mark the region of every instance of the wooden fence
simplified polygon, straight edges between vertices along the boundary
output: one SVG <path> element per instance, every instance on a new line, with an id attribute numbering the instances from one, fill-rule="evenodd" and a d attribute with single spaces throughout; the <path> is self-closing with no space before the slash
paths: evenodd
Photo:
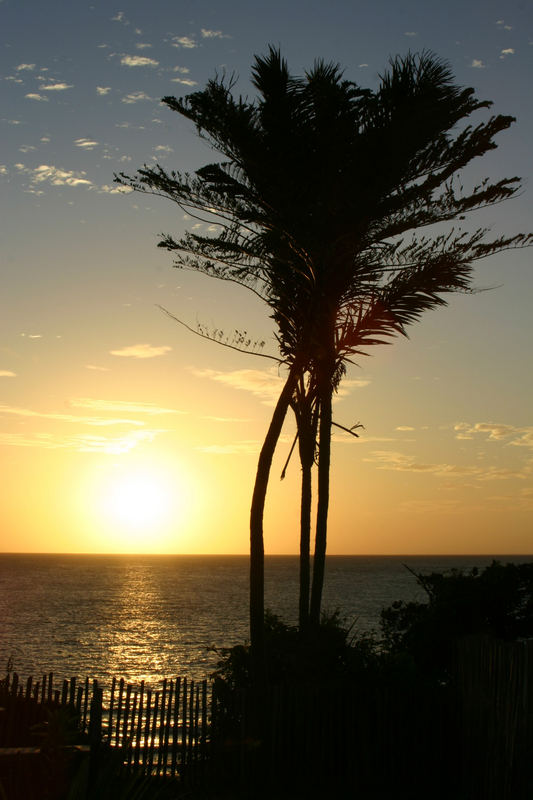
<path id="1" fill-rule="evenodd" d="M 78 683 L 75 677 L 55 685 L 53 672 L 36 681 L 31 677 L 22 683 L 15 672 L 0 682 L 0 746 L 29 746 L 39 744 L 39 738 L 49 746 L 46 737 L 55 737 L 53 744 L 70 744 L 75 737 L 78 743 L 99 741 L 122 750 L 125 766 L 141 768 L 147 774 L 176 776 L 206 760 L 208 743 L 211 697 L 206 681 L 196 682 L 185 678 L 165 679 L 158 690 L 146 687 L 143 681 L 138 687 L 113 677 L 110 689 L 106 690 L 95 680 Z"/>
<path id="2" fill-rule="evenodd" d="M 271 687 L 258 698 L 246 691 L 220 691 L 215 685 L 179 678 L 163 681 L 158 689 L 115 680 L 106 689 L 95 680 L 55 682 L 53 674 L 21 682 L 15 674 L 0 682 L 0 747 L 38 744 L 31 726 L 48 721 L 49 735 L 68 737 L 72 722 L 81 741 L 107 744 L 119 754 L 126 768 L 136 768 L 148 775 L 171 776 L 186 780 L 209 780 L 257 794 L 263 789 L 272 796 L 288 789 L 328 792 L 336 781 L 339 795 L 344 791 L 390 793 L 401 799 L 402 785 L 412 798 L 431 786 L 432 797 L 466 797 L 470 800 L 530 800 L 533 796 L 533 641 L 508 643 L 475 637 L 458 642 L 451 683 L 446 687 L 426 685 L 398 673 L 382 678 L 367 675 L 344 685 Z M 434 776 L 440 776 L 442 794 L 438 794 Z"/>
<path id="3" fill-rule="evenodd" d="M 454 673 L 461 717 L 459 722 L 463 767 L 462 783 L 468 792 L 468 800 L 531 800 L 533 796 L 533 640 L 506 642 L 485 636 L 464 638 L 458 642 Z"/>

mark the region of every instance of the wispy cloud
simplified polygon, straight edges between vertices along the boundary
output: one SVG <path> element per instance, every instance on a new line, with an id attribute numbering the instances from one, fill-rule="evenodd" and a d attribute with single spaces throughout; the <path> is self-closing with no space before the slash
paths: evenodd
<path id="1" fill-rule="evenodd" d="M 48 102 L 48 98 L 37 93 L 26 93 L 25 98 L 36 101 L 43 102 L 45 101 Z"/>
<path id="2" fill-rule="evenodd" d="M 111 90 L 111 87 L 107 87 L 97 86 L 96 89 L 98 95 L 103 96 L 107 95 Z"/>
<path id="3" fill-rule="evenodd" d="M 110 368 L 91 364 L 88 364 L 84 366 L 86 367 L 84 368 L 95 371 L 108 372 Z"/>
<path id="4" fill-rule="evenodd" d="M 483 69 L 485 68 L 485 65 L 483 61 L 479 59 L 473 59 L 471 65 L 470 65 L 472 68 Z"/>
<path id="5" fill-rule="evenodd" d="M 175 82 L 182 85 L 189 86 L 193 86 L 197 85 L 197 82 L 193 80 L 189 79 L 179 78 L 173 78 L 172 77 L 171 82 Z"/>
<path id="6" fill-rule="evenodd" d="M 408 37 L 415 37 L 417 36 L 417 32 L 413 31 L 408 31 L 404 32 L 404 35 Z"/>
<path id="7" fill-rule="evenodd" d="M 16 166 L 19 171 L 29 175 L 31 184 L 37 186 L 46 183 L 56 186 L 63 186 L 76 187 L 80 186 L 89 187 L 93 185 L 91 181 L 86 177 L 86 172 L 82 171 L 66 170 L 50 165 L 41 165 L 35 168 L 28 168 L 21 164 L 17 164 Z"/>
<path id="8" fill-rule="evenodd" d="M 172 46 L 179 48 L 192 49 L 197 47 L 197 43 L 193 38 L 185 36 L 180 37 L 174 36 L 172 39 Z"/>
<path id="9" fill-rule="evenodd" d="M 508 55 L 512 55 L 516 53 L 515 52 L 514 48 L 505 48 L 507 49 L 502 49 L 500 55 L 500 59 L 505 59 Z"/>
<path id="10" fill-rule="evenodd" d="M 515 446 L 524 446 L 533 447 L 533 426 L 526 426 L 520 427 L 502 423 L 486 422 L 482 422 L 472 425 L 466 422 L 457 423 L 454 427 L 456 433 L 456 438 L 462 440 L 472 440 L 479 434 L 488 434 L 488 439 L 494 441 L 500 441 Z"/>
<path id="11" fill-rule="evenodd" d="M 34 70 L 36 66 L 35 64 L 25 63 L 21 63 L 16 67 L 14 68 L 18 71 L 32 71 Z"/>
<path id="12" fill-rule="evenodd" d="M 267 371 L 245 369 L 225 372 L 209 369 L 200 370 L 195 368 L 191 368 L 192 373 L 197 377 L 209 379 L 232 387 L 236 389 L 247 391 L 258 397 L 265 403 L 269 405 L 274 404 L 278 397 L 284 382 L 283 378 L 279 376 L 275 368 Z"/>
<path id="13" fill-rule="evenodd" d="M 224 423 L 237 423 L 241 424 L 251 421 L 247 418 L 224 417 L 208 415 L 206 415 L 201 418 L 208 421 Z"/>
<path id="14" fill-rule="evenodd" d="M 8 370 L 0 370 L 0 377 L 16 377 L 16 373 L 12 371 Z"/>
<path id="15" fill-rule="evenodd" d="M 466 476 L 482 481 L 501 480 L 516 478 L 524 480 L 527 476 L 526 470 L 519 470 L 502 467 L 475 465 L 462 465 L 442 463 L 429 463 L 417 462 L 414 457 L 396 451 L 376 451 L 363 460 L 376 463 L 378 469 L 407 472 L 434 474 L 440 477 L 455 478 L 462 478 Z"/>
<path id="16" fill-rule="evenodd" d="M 159 65 L 159 62 L 157 60 L 137 55 L 124 55 L 121 59 L 121 64 L 130 67 L 134 67 L 147 66 L 154 67 Z"/>
<path id="17" fill-rule="evenodd" d="M 82 148 L 87 150 L 91 150 L 99 144 L 97 141 L 86 138 L 79 138 L 74 141 L 76 147 Z"/>
<path id="18" fill-rule="evenodd" d="M 114 195 L 119 194 L 128 194 L 134 191 L 132 187 L 126 186 L 121 186 L 115 185 L 105 184 L 98 187 L 97 192 L 100 193 L 110 194 Z M 124 159 L 120 159 L 121 161 Z"/>
<path id="19" fill-rule="evenodd" d="M 243 441 L 222 445 L 201 445 L 196 447 L 197 450 L 203 452 L 216 455 L 245 454 L 254 455 L 258 453 L 260 448 L 260 443 L 256 440 L 243 440 Z"/>
<path id="20" fill-rule="evenodd" d="M 126 104 L 132 104 L 141 101 L 151 100 L 152 98 L 143 91 L 138 91 L 129 94 L 122 98 L 122 102 Z"/>
<path id="21" fill-rule="evenodd" d="M 151 48 L 152 46 L 151 44 L 147 43 L 139 43 L 141 42 L 135 44 L 136 48 L 141 50 Z"/>
<path id="22" fill-rule="evenodd" d="M 57 82 L 49 84 L 45 85 L 42 85 L 39 87 L 41 91 L 62 91 L 67 90 L 74 87 L 73 86 L 63 82 Z"/>
<path id="23" fill-rule="evenodd" d="M 176 409 L 157 406 L 151 403 L 113 400 L 106 400 L 82 397 L 70 400 L 69 405 L 76 408 L 80 408 L 89 409 L 93 411 L 115 412 L 122 413 L 129 413 L 133 414 L 137 413 L 150 415 L 173 414 L 184 414 L 185 412 Z"/>
<path id="24" fill-rule="evenodd" d="M 36 418 L 64 422 L 94 426 L 103 426 L 122 425 L 143 426 L 143 423 L 137 420 L 113 418 L 105 418 L 89 416 L 80 416 L 71 414 L 59 413 L 43 412 L 25 408 L 8 406 L 0 404 L 0 415 L 6 415 L 17 416 L 27 418 Z"/>
<path id="25" fill-rule="evenodd" d="M 0 445 L 5 445 L 46 449 L 64 449 L 82 452 L 97 452 L 115 456 L 125 454 L 144 443 L 152 442 L 157 435 L 166 432 L 162 430 L 143 430 L 141 431 L 133 431 L 125 435 L 116 437 L 109 437 L 79 434 L 79 435 L 64 436 L 48 433 L 23 434 L 15 433 L 0 433 Z"/>
<path id="26" fill-rule="evenodd" d="M 400 432 L 411 432 L 415 430 L 415 428 L 410 426 L 402 425 L 395 427 L 395 431 L 396 430 Z"/>
<path id="27" fill-rule="evenodd" d="M 224 34 L 221 30 L 214 30 L 202 28 L 201 33 L 202 38 L 212 39 L 215 38 L 232 38 L 228 34 Z"/>
<path id="28" fill-rule="evenodd" d="M 172 347 L 168 346 L 155 346 L 145 343 L 141 343 L 109 351 L 111 355 L 130 358 L 143 359 L 152 358 L 164 355 L 172 350 Z"/>
<path id="29" fill-rule="evenodd" d="M 513 26 L 506 24 L 504 20 L 500 20 L 496 21 L 496 25 L 497 25 L 504 29 L 509 31 L 513 29 Z"/>

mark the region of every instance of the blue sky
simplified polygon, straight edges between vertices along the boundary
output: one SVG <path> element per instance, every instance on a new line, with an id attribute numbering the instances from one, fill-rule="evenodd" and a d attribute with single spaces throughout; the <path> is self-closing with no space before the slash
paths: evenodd
<path id="1" fill-rule="evenodd" d="M 155 248 L 159 232 L 179 233 L 195 224 L 167 201 L 118 192 L 112 174 L 156 163 L 190 172 L 212 157 L 190 125 L 160 103 L 161 96 L 193 92 L 217 72 L 236 73 L 240 92 L 251 93 L 249 76 L 253 55 L 278 45 L 298 75 L 317 58 L 341 62 L 349 79 L 373 88 L 391 55 L 430 49 L 449 62 L 459 84 L 475 86 L 479 98 L 494 100 L 494 111 L 517 116 L 517 124 L 498 138 L 499 148 L 471 167 L 469 177 L 523 177 L 523 193 L 513 201 L 483 212 L 471 224 L 490 224 L 496 232 L 531 231 L 533 113 L 531 103 L 533 68 L 533 9 L 526 2 L 340 2 L 162 2 L 40 2 L 0 0 L 0 149 L 2 311 L 0 321 L 0 446 L 7 493 L 0 503 L 0 549 L 83 549 L 108 547 L 96 534 L 97 519 L 72 538 L 83 509 L 97 502 L 98 486 L 129 469 L 128 458 L 180 477 L 190 509 L 175 530 L 169 522 L 164 545 L 136 539 L 136 547 L 245 553 L 251 476 L 279 378 L 260 359 L 231 354 L 189 336 L 155 308 L 160 303 L 193 326 L 197 320 L 226 329 L 246 329 L 275 348 L 266 311 L 242 293 L 172 269 L 168 254 Z M 332 552 L 523 552 L 530 548 L 533 502 L 531 337 L 532 251 L 505 253 L 478 266 L 476 283 L 492 291 L 453 299 L 449 308 L 428 315 L 407 340 L 379 350 L 352 372 L 337 406 L 340 422 L 366 425 L 359 442 L 335 442 L 331 542 Z M 297 465 L 290 479 L 273 487 L 267 551 L 296 551 Z M 204 531 L 223 502 L 231 544 L 213 540 Z M 65 514 L 64 494 L 78 498 Z M 58 530 L 53 546 L 44 531 Z"/>

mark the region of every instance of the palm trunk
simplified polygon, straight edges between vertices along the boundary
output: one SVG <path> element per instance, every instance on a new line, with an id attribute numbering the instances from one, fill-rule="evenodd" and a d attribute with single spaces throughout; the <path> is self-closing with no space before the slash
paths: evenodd
<path id="1" fill-rule="evenodd" d="M 276 405 L 259 457 L 251 505 L 250 522 L 250 619 L 251 665 L 254 680 L 261 682 L 265 667 L 264 656 L 264 556 L 263 519 L 265 502 L 270 470 L 274 453 L 296 384 L 297 377 L 300 368 L 296 362 L 291 365 L 287 379 Z"/>
<path id="2" fill-rule="evenodd" d="M 310 611 L 310 626 L 314 628 L 318 627 L 320 623 L 321 606 L 325 569 L 325 563 L 327 539 L 327 527 L 329 500 L 329 491 L 331 448 L 332 409 L 332 387 L 328 384 L 321 387 L 319 395 L 320 407 L 318 468 L 318 492 L 315 549 L 313 564 L 313 576 Z"/>
<path id="3" fill-rule="evenodd" d="M 300 538 L 300 574 L 299 597 L 299 626 L 300 632 L 305 632 L 309 624 L 310 560 L 311 509 L 312 505 L 312 471 L 315 439 L 312 422 L 306 414 L 306 419 L 300 421 L 299 444 L 299 449 L 302 473 L 301 482 Z"/>

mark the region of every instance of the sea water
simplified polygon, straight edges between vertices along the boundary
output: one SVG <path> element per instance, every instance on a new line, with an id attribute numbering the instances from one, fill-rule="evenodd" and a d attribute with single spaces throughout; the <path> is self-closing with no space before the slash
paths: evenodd
<path id="1" fill-rule="evenodd" d="M 208 676 L 215 667 L 220 648 L 247 641 L 248 632 L 248 560 L 247 556 L 48 555 L 0 554 L 0 676 L 10 660 L 21 677 L 40 676 L 51 671 L 59 678 L 97 678 L 106 684 L 113 675 L 130 681 L 157 684 L 164 677 L 184 676 L 198 679 Z M 492 562 L 491 556 L 328 556 L 323 605 L 327 611 L 339 609 L 347 624 L 360 633 L 379 628 L 380 610 L 396 600 L 424 599 L 425 595 L 410 570 L 426 572 L 482 567 Z M 265 568 L 265 605 L 288 622 L 296 622 L 298 603 L 298 556 L 267 556 Z M 497 556 L 502 563 L 532 561 L 532 556 Z"/>

